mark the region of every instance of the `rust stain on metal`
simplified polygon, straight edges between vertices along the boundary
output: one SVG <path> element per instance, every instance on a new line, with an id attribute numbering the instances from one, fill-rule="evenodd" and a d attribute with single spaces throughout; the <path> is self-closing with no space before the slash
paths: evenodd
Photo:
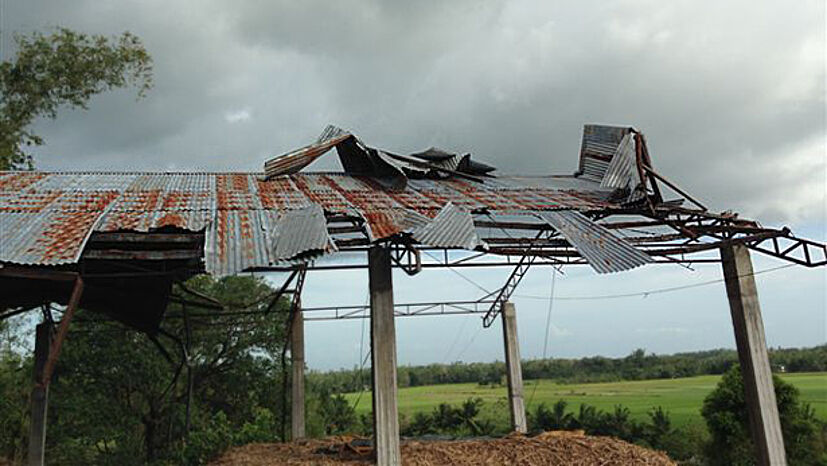
<path id="1" fill-rule="evenodd" d="M 8 197 L 0 195 L 0 201 L 2 201 L 2 205 L 0 205 L 0 211 L 13 212 L 28 212 L 33 213 L 40 212 L 46 207 L 63 195 L 62 191 L 49 191 L 45 192 L 25 192 L 15 195 L 8 196 Z"/>
<path id="2" fill-rule="evenodd" d="M 0 178 L 0 191 L 20 191 L 25 189 L 34 183 L 46 177 L 48 174 L 33 172 L 9 172 Z"/>
<path id="3" fill-rule="evenodd" d="M 171 227 L 182 228 L 182 229 L 187 227 L 185 219 L 178 212 L 174 211 L 166 211 L 155 223 L 155 228 Z"/>

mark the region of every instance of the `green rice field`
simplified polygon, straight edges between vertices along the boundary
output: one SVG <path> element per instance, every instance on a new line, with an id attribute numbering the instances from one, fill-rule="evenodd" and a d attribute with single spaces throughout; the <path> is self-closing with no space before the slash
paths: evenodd
<path id="1" fill-rule="evenodd" d="M 699 376 L 690 378 L 579 384 L 561 384 L 548 380 L 527 380 L 525 388 L 525 398 L 528 411 L 534 411 L 539 403 L 550 405 L 563 398 L 569 403 L 569 410 L 576 412 L 581 403 L 590 404 L 601 410 L 610 411 L 618 404 L 629 408 L 633 418 L 644 419 L 652 407 L 661 406 L 669 411 L 673 424 L 677 426 L 702 420 L 700 413 L 703 400 L 719 381 L 720 376 Z M 485 402 L 485 410 L 489 416 L 507 413 L 505 386 L 490 387 L 469 383 L 465 384 L 450 384 L 403 388 L 399 392 L 399 409 L 401 415 L 408 416 L 419 411 L 429 411 L 441 403 L 458 404 L 471 397 L 481 397 Z M 827 373 L 796 373 L 792 374 L 782 374 L 781 378 L 798 388 L 802 400 L 811 404 L 819 418 L 827 420 Z M 359 398 L 356 410 L 359 415 L 370 410 L 371 402 L 370 392 L 360 394 L 353 393 L 345 395 L 352 404 Z"/>

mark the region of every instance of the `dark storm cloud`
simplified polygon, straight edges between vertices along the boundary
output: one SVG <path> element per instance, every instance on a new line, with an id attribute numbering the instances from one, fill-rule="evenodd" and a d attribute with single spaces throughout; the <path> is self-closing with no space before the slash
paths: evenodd
<path id="1" fill-rule="evenodd" d="M 156 63 L 156 86 L 147 99 L 135 103 L 132 92 L 119 92 L 95 98 L 89 112 L 63 112 L 58 120 L 38 125 L 49 144 L 39 152 L 37 163 L 46 168 L 177 169 L 259 169 L 265 157 L 308 142 L 330 121 L 353 130 L 371 144 L 403 152 L 434 145 L 474 153 L 509 172 L 566 173 L 575 169 L 581 126 L 585 122 L 629 123 L 647 132 L 657 169 L 718 209 L 731 208 L 771 221 L 818 222 L 823 220 L 825 181 L 825 48 L 824 3 L 816 0 L 795 2 L 488 2 L 100 2 L 7 2 L 2 20 L 5 34 L 61 25 L 98 34 L 131 30 L 143 38 Z"/>

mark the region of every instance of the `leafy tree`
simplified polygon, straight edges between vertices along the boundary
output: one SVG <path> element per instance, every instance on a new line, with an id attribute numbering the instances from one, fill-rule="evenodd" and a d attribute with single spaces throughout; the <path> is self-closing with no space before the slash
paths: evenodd
<path id="1" fill-rule="evenodd" d="M 279 356 L 284 342 L 285 302 L 268 314 L 264 313 L 273 291 L 263 280 L 247 276 L 231 277 L 220 280 L 201 275 L 189 281 L 188 287 L 214 297 L 230 309 L 245 309 L 244 313 L 206 311 L 189 305 L 186 314 L 191 322 L 190 345 L 186 345 L 187 335 L 182 304 L 170 304 L 163 327 L 169 336 L 161 335 L 157 340 L 113 322 L 98 314 L 79 311 L 65 343 L 50 391 L 49 428 L 47 457 L 60 464 L 141 464 L 164 461 L 195 463 L 204 462 L 230 444 L 254 441 L 279 441 L 281 421 L 286 414 L 280 411 L 281 383 L 275 383 L 282 375 Z M 187 364 L 191 372 L 192 388 L 189 423 L 187 419 Z"/>
<path id="2" fill-rule="evenodd" d="M 571 429 L 575 422 L 574 416 L 570 413 L 566 411 L 568 404 L 565 400 L 558 400 L 549 410 L 544 403 L 540 403 L 536 410 L 532 420 L 536 428 L 544 431 L 557 430 L 562 430 Z"/>
<path id="3" fill-rule="evenodd" d="M 104 91 L 133 85 L 138 88 L 138 96 L 142 98 L 152 85 L 152 60 L 139 38 L 128 32 L 112 38 L 100 35 L 86 35 L 62 27 L 50 34 L 35 33 L 15 36 L 17 54 L 13 60 L 0 63 L 0 169 L 10 169 L 32 167 L 32 158 L 23 148 L 43 144 L 44 140 L 29 128 L 38 117 L 56 118 L 58 109 L 63 106 L 86 109 L 91 97 Z"/>
<path id="4" fill-rule="evenodd" d="M 318 406 L 316 412 L 321 419 L 323 426 L 323 435 L 338 435 L 353 432 L 359 423 L 354 409 L 343 395 L 340 394 L 332 395 L 325 390 L 318 394 L 319 398 Z"/>
<path id="5" fill-rule="evenodd" d="M 707 456 L 711 465 L 748 465 L 754 462 L 754 446 L 750 435 L 742 375 L 739 367 L 735 366 L 726 373 L 713 391 L 704 400 L 702 413 L 711 435 L 711 440 L 707 448 Z M 801 465 L 820 464 L 826 461 L 823 429 L 810 406 L 799 401 L 799 392 L 795 387 L 774 376 L 773 380 L 788 462 Z"/>
<path id="6" fill-rule="evenodd" d="M 662 446 L 665 438 L 672 432 L 672 427 L 669 413 L 660 406 L 651 409 L 648 414 L 650 420 L 650 424 L 646 426 L 646 435 L 651 446 L 658 448 Z"/>

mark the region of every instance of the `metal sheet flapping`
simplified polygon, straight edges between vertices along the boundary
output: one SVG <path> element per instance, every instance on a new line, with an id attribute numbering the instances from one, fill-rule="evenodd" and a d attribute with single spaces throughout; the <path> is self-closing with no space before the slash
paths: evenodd
<path id="1" fill-rule="evenodd" d="M 413 229 L 411 233 L 413 238 L 421 244 L 437 247 L 456 248 L 461 248 L 472 250 L 483 244 L 476 232 L 472 216 L 449 202 L 439 212 L 435 218 L 425 225 Z"/>
<path id="2" fill-rule="evenodd" d="M 601 187 L 619 189 L 633 188 L 639 181 L 635 158 L 635 149 L 634 139 L 631 133 L 627 133 L 620 142 L 611 158 L 608 168 L 601 181 Z"/>
<path id="3" fill-rule="evenodd" d="M 326 220 L 322 208 L 316 204 L 305 208 L 285 212 L 276 219 L 272 227 L 272 238 L 273 244 L 270 245 L 270 260 L 274 263 L 289 261 L 300 261 L 336 251 L 336 247 L 328 232 Z"/>
<path id="4" fill-rule="evenodd" d="M 622 190 L 628 193 L 624 202 L 633 202 L 642 199 L 645 193 L 642 187 L 636 159 L 634 138 L 632 133 L 627 133 L 618 146 L 601 181 L 601 188 L 611 188 L 617 190 Z"/>
<path id="5" fill-rule="evenodd" d="M 317 141 L 312 144 L 276 157 L 265 162 L 265 177 L 269 178 L 281 175 L 296 173 L 311 163 L 324 154 L 336 145 L 353 136 L 352 135 L 330 124 L 323 132 Z"/>
<path id="6" fill-rule="evenodd" d="M 631 130 L 627 127 L 622 127 L 599 125 L 584 125 L 581 148 L 579 170 L 580 176 L 598 182 L 602 180 L 617 149 L 626 134 Z"/>
<path id="7" fill-rule="evenodd" d="M 596 223 L 577 211 L 564 210 L 537 213 L 538 217 L 544 220 L 558 231 L 588 262 L 598 273 L 608 273 L 629 270 L 653 261 L 651 257 L 639 250 L 611 231 Z"/>

